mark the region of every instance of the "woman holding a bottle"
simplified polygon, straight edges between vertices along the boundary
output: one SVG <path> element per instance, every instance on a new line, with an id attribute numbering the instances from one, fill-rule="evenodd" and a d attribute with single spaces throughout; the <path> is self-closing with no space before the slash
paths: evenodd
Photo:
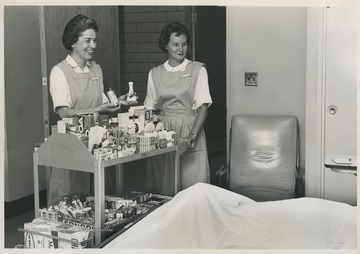
<path id="1" fill-rule="evenodd" d="M 65 59 L 53 67 L 50 76 L 50 91 L 55 112 L 62 118 L 68 118 L 76 115 L 89 114 L 94 114 L 95 118 L 100 114 L 115 114 L 120 111 L 121 105 L 129 105 L 126 99 L 127 95 L 123 95 L 118 98 L 118 105 L 116 106 L 110 102 L 104 92 L 102 68 L 96 62 L 92 60 L 97 44 L 97 37 L 98 27 L 96 21 L 83 15 L 77 15 L 70 20 L 65 27 L 62 37 L 63 46 L 70 52 Z M 48 206 L 57 202 L 63 195 L 90 194 L 90 174 L 63 169 L 53 168 L 50 173 L 48 191 Z"/>

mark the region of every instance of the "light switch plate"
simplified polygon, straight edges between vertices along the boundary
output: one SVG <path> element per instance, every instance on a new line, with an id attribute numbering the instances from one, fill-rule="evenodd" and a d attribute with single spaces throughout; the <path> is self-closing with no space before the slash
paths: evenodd
<path id="1" fill-rule="evenodd" d="M 258 86 L 258 73 L 256 72 L 245 72 L 245 86 Z"/>

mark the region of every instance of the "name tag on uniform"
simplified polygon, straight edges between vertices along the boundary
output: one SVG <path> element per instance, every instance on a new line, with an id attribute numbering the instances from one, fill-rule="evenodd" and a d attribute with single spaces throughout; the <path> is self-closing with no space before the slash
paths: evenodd
<path id="1" fill-rule="evenodd" d="M 98 79 L 98 77 L 93 77 L 92 76 L 91 81 L 97 81 Z"/>
<path id="2" fill-rule="evenodd" d="M 190 77 L 192 75 L 189 73 L 188 74 L 184 74 L 180 77 Z"/>

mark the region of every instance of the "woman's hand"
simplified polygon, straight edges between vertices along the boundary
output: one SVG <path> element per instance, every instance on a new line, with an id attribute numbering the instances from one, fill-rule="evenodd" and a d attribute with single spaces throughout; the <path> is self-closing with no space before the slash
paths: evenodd
<path id="1" fill-rule="evenodd" d="M 202 104 L 197 110 L 197 115 L 189 135 L 185 138 L 187 145 L 188 149 L 192 149 L 195 147 L 195 143 L 197 138 L 197 135 L 203 126 L 204 123 L 207 116 L 207 111 L 208 105 L 206 104 Z"/>
<path id="2" fill-rule="evenodd" d="M 125 94 L 118 97 L 118 98 L 119 105 L 117 106 L 111 105 L 113 104 L 107 103 L 103 104 L 98 107 L 94 109 L 94 111 L 99 113 L 100 114 L 111 114 L 115 113 L 120 112 L 121 105 L 126 105 L 126 106 L 130 105 L 137 104 L 137 100 L 136 102 L 130 102 L 130 104 L 127 100 L 127 94 Z"/>
<path id="3" fill-rule="evenodd" d="M 136 101 L 134 101 L 128 102 L 127 99 L 128 94 L 124 94 L 126 95 L 121 95 L 118 99 L 119 104 L 122 105 L 133 105 L 137 104 L 138 95 L 137 97 L 136 94 L 133 96 L 136 96 Z"/>
<path id="4" fill-rule="evenodd" d="M 104 103 L 106 104 L 103 104 L 94 109 L 94 111 L 99 113 L 100 114 L 110 114 L 115 113 L 120 111 L 121 106 L 120 103 L 117 107 L 109 103 Z"/>
<path id="5" fill-rule="evenodd" d="M 187 148 L 189 149 L 193 149 L 195 146 L 196 139 L 196 135 L 195 135 L 191 133 L 184 139 L 186 140 Z"/>

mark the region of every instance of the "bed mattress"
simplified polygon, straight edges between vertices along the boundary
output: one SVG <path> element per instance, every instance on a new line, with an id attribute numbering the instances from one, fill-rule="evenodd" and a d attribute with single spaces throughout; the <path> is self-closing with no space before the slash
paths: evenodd
<path id="1" fill-rule="evenodd" d="M 208 184 L 200 183 L 178 193 L 173 199 L 153 212 L 122 234 L 112 240 L 103 248 L 150 249 L 334 249 L 341 248 L 352 249 L 356 248 L 356 235 L 357 227 L 356 222 L 357 208 L 347 204 L 314 198 L 303 198 L 264 202 L 256 202 L 242 195 Z"/>

